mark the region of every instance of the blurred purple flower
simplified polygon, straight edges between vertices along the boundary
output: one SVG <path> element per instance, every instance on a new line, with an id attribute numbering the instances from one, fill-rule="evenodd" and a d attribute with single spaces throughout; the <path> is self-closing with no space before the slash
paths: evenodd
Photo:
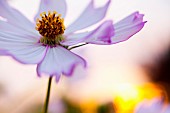
<path id="1" fill-rule="evenodd" d="M 138 106 L 135 111 L 135 113 L 170 113 L 170 105 L 165 106 L 163 100 L 159 99 L 156 99 L 154 100 L 150 103 L 144 102 L 139 105 Z"/>
<path id="2" fill-rule="evenodd" d="M 66 13 L 67 6 L 65 0 L 41 0 L 39 11 L 35 17 L 36 23 L 32 23 L 23 15 L 17 10 L 9 6 L 6 0 L 0 0 L 0 16 L 8 21 L 0 20 L 0 51 L 6 53 L 3 55 L 9 55 L 18 61 L 25 64 L 37 64 L 37 73 L 39 76 L 43 73 L 55 76 L 57 81 L 61 77 L 59 76 L 63 74 L 67 76 L 71 75 L 76 65 L 79 64 L 86 66 L 86 63 L 84 59 L 70 51 L 68 47 L 83 43 L 88 44 L 95 44 L 108 45 L 113 44 L 124 41 L 128 39 L 142 29 L 144 25 L 143 18 L 144 15 L 137 12 L 134 13 L 115 24 L 112 23 L 112 20 L 105 21 L 95 29 L 91 31 L 87 32 L 75 33 L 75 32 L 83 29 L 93 25 L 97 23 L 102 20 L 105 16 L 111 0 L 108 1 L 103 7 L 97 8 L 94 7 L 94 1 L 92 0 L 80 16 L 69 26 L 65 28 L 64 24 L 64 20 Z M 44 13 L 48 11 L 48 14 Z M 34 29 L 36 25 L 36 30 Z"/>
<path id="3" fill-rule="evenodd" d="M 66 109 L 66 105 L 65 107 L 64 103 L 62 99 L 57 99 L 57 101 L 51 102 L 49 106 L 49 113 L 65 113 Z"/>

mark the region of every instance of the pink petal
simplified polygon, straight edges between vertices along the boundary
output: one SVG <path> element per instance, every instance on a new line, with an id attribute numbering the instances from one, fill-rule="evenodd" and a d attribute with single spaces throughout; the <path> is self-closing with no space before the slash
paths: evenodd
<path id="1" fill-rule="evenodd" d="M 138 14 L 140 13 L 136 12 L 127 17 L 115 24 L 114 23 L 115 34 L 116 35 L 112 36 L 112 44 L 113 44 L 124 41 L 128 39 L 141 30 L 144 26 L 146 22 L 143 22 L 143 14 Z"/>
<path id="2" fill-rule="evenodd" d="M 97 8 L 94 7 L 94 1 L 92 0 L 85 10 L 84 11 L 79 17 L 79 18 L 74 21 L 68 28 L 66 28 L 65 34 L 73 33 L 74 32 L 78 30 L 80 30 L 95 24 L 100 21 L 105 17 L 108 7 L 111 1 L 111 0 L 108 1 L 103 7 Z"/>
<path id="3" fill-rule="evenodd" d="M 110 44 L 111 42 L 111 38 L 110 40 L 111 36 L 115 35 L 114 34 L 114 30 L 113 26 L 112 21 L 106 21 L 94 30 L 89 32 L 79 33 L 73 34 L 66 36 L 65 40 L 61 44 L 69 46 L 74 45 L 80 43 L 85 43 L 100 44 Z"/>
<path id="4" fill-rule="evenodd" d="M 43 73 L 50 75 L 54 75 L 58 78 L 61 77 L 59 76 L 63 74 L 66 75 L 71 75 L 73 73 L 74 69 L 77 64 L 81 64 L 85 66 L 86 66 L 86 63 L 84 59 L 75 54 L 60 46 L 56 46 L 58 47 L 49 48 L 45 57 L 43 61 L 39 64 L 38 63 L 37 72 L 39 76 Z"/>
<path id="5" fill-rule="evenodd" d="M 63 18 L 65 17 L 66 13 L 67 5 L 65 0 L 41 0 L 40 7 L 39 5 L 39 10 L 36 16 L 35 15 L 35 20 L 40 17 L 40 13 L 45 12 L 52 11 L 56 11 L 60 14 L 61 14 Z"/>
<path id="6" fill-rule="evenodd" d="M 8 22 L 23 29 L 31 32 L 36 33 L 35 28 L 35 27 L 25 16 L 15 9 L 9 6 L 9 3 L 8 5 L 7 0 L 0 0 L 0 12 L 1 10 L 0 16 L 2 16 L 2 17 L 7 19 Z"/>

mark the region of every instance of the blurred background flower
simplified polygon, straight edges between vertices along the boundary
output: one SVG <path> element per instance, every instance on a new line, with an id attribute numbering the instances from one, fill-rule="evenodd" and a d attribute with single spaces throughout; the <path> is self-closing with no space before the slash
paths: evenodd
<path id="1" fill-rule="evenodd" d="M 106 18 L 111 18 L 116 22 L 126 16 L 137 10 L 145 14 L 145 18 L 148 22 L 142 31 L 127 41 L 116 45 L 108 46 L 104 46 L 90 45 L 76 49 L 73 51 L 84 57 L 88 63 L 88 68 L 85 70 L 80 67 L 78 67 L 73 76 L 69 78 L 62 77 L 58 84 L 54 82 L 52 85 L 52 93 L 50 101 L 50 113 L 118 113 L 133 113 L 137 106 L 144 100 L 149 100 L 145 103 L 150 103 L 152 99 L 164 97 L 165 104 L 169 102 L 170 91 L 169 84 L 170 79 L 168 75 L 170 75 L 169 71 L 170 59 L 169 51 L 170 45 L 170 33 L 169 31 L 170 27 L 169 0 L 144 0 L 140 1 L 132 0 L 128 1 L 120 0 L 112 0 L 108 13 Z M 0 113 L 41 113 L 46 92 L 47 77 L 43 77 L 40 79 L 36 77 L 35 66 L 29 65 L 26 66 L 18 63 L 11 58 L 0 56 Z M 33 20 L 33 17 L 36 13 L 40 0 L 30 0 L 26 1 L 20 0 L 8 0 L 10 4 L 25 14 L 29 19 Z M 83 10 L 90 1 L 90 0 L 77 1 L 67 0 L 69 5 L 68 10 L 67 25 L 73 21 Z M 105 0 L 95 0 L 95 5 L 100 6 L 106 2 Z"/>
<path id="2" fill-rule="evenodd" d="M 142 103 L 140 103 L 139 107 L 138 105 L 136 110 L 135 113 L 170 113 L 170 105 L 164 105 L 164 101 L 161 99 L 156 99 L 152 100 L 152 102 L 146 102 L 146 101 Z"/>

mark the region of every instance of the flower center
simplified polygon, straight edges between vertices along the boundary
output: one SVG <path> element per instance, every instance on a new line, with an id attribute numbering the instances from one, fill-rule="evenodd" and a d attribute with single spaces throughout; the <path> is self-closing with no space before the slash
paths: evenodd
<path id="1" fill-rule="evenodd" d="M 36 22 L 36 30 L 40 32 L 39 33 L 43 36 L 40 40 L 40 42 L 44 44 L 44 45 L 55 46 L 55 45 L 60 43 L 64 38 L 62 34 L 64 34 L 65 27 L 64 24 L 64 20 L 65 19 L 61 18 L 61 14 L 56 14 L 58 13 L 54 11 L 52 12 L 49 11 L 47 16 L 46 12 L 44 12 L 40 14 L 41 18 L 42 19 L 37 19 Z"/>

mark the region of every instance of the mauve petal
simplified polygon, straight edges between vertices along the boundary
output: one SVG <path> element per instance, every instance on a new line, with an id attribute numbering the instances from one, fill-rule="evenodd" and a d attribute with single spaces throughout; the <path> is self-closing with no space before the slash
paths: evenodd
<path id="1" fill-rule="evenodd" d="M 144 15 L 139 13 L 138 11 L 136 12 L 135 12 L 126 17 L 118 22 L 114 24 L 114 26 L 116 29 L 121 28 L 128 25 L 134 24 L 138 24 L 144 21 L 143 20 Z"/>
<path id="2" fill-rule="evenodd" d="M 34 24 L 29 21 L 26 17 L 17 10 L 9 6 L 9 3 L 8 5 L 7 0 L 0 0 L 0 12 L 1 10 L 0 15 L 1 16 L 6 19 L 7 19 L 8 22 L 25 30 L 35 33 L 37 33 L 35 29 L 35 28 Z"/>
<path id="3" fill-rule="evenodd" d="M 111 39 L 111 43 L 113 44 L 125 41 L 127 40 L 141 30 L 144 26 L 146 22 L 143 22 L 139 24 L 134 26 L 130 26 L 126 28 L 119 30 L 118 29 L 117 32 L 115 28 L 115 34 Z"/>
<path id="4" fill-rule="evenodd" d="M 1 21 L 0 19 L 0 30 L 4 32 L 10 32 L 20 34 L 28 35 L 33 37 L 37 39 L 41 38 L 40 37 L 40 35 L 38 34 L 32 33 L 26 30 L 20 28 L 9 23 L 5 21 Z"/>
<path id="5" fill-rule="evenodd" d="M 41 62 L 45 55 L 46 49 L 46 47 L 41 44 L 37 43 L 38 40 L 36 40 L 30 36 L 26 36 L 22 34 L 22 36 L 20 33 L 20 35 L 8 32 L 0 32 L 0 50 L 3 56 L 4 55 L 10 55 L 16 59 L 18 61 L 25 64 L 36 64 L 40 62 Z"/>
<path id="6" fill-rule="evenodd" d="M 67 5 L 65 0 L 41 0 L 40 7 L 39 5 L 39 10 L 37 14 L 34 19 L 36 20 L 36 19 L 40 17 L 40 13 L 45 12 L 51 11 L 55 11 L 62 15 L 63 19 L 65 17 L 67 8 Z"/>
<path id="7" fill-rule="evenodd" d="M 71 34 L 67 36 L 66 35 L 64 39 L 61 43 L 62 45 L 69 46 L 75 45 L 80 43 L 85 42 L 86 38 L 90 33 L 91 35 L 91 32 L 82 32 L 84 33 L 79 33 Z"/>
<path id="8" fill-rule="evenodd" d="M 140 13 L 136 12 L 127 17 L 115 24 L 114 25 L 115 32 L 114 36 L 111 37 L 112 41 L 111 43 L 113 44 L 124 41 L 128 39 L 141 30 L 144 26 L 146 22 L 147 21 L 143 22 L 143 14 L 138 14 Z"/>
<path id="9" fill-rule="evenodd" d="M 65 45 L 70 46 L 81 43 L 85 43 L 98 44 L 110 44 L 111 42 L 111 38 L 110 40 L 111 36 L 115 35 L 114 34 L 114 30 L 113 25 L 111 20 L 110 20 L 103 22 L 101 25 L 94 30 L 93 31 L 81 33 L 71 34 L 65 37 L 65 39 L 61 44 Z"/>
<path id="10" fill-rule="evenodd" d="M 111 44 L 111 36 L 115 35 L 114 34 L 114 30 L 113 23 L 112 21 L 106 21 L 102 24 L 89 35 L 88 38 L 86 42 L 88 43 L 95 44 L 106 45 Z"/>
<path id="11" fill-rule="evenodd" d="M 45 56 L 46 54 L 47 47 L 43 46 L 41 45 L 43 44 L 33 44 L 31 45 L 19 46 L 12 48 L 7 51 L 9 54 L 10 55 L 15 59 L 20 62 L 24 64 L 37 64 L 41 62 Z"/>
<path id="12" fill-rule="evenodd" d="M 50 75 L 56 76 L 58 79 L 62 74 L 68 76 L 72 74 L 76 65 L 81 64 L 84 66 L 86 66 L 86 63 L 84 59 L 75 54 L 60 46 L 55 47 L 51 48 L 49 47 L 46 55 L 43 61 L 39 64 L 38 63 L 37 72 L 39 76 L 44 73 Z"/>
<path id="13" fill-rule="evenodd" d="M 79 33 L 74 34 L 70 34 L 66 36 L 64 41 L 60 44 L 71 46 L 80 43 L 88 43 L 95 44 L 106 45 L 113 44 L 124 41 L 128 39 L 141 30 L 144 26 L 146 22 L 143 22 L 143 14 L 139 14 L 139 12 L 136 12 L 123 19 L 117 23 L 113 25 L 112 22 L 113 21 L 105 21 L 104 23 L 94 30 L 89 32 Z"/>
<path id="14" fill-rule="evenodd" d="M 5 56 L 9 54 L 4 50 L 0 50 L 0 56 Z"/>
<path id="15" fill-rule="evenodd" d="M 100 21 L 105 17 L 108 7 L 111 1 L 111 0 L 108 1 L 103 7 L 97 8 L 94 7 L 94 1 L 92 0 L 90 3 L 80 16 L 69 26 L 68 27 L 67 29 L 66 27 L 65 34 L 67 34 L 72 33 L 78 30 L 80 30 L 95 24 Z"/>
<path id="16" fill-rule="evenodd" d="M 4 50 L 8 50 L 8 48 L 10 49 L 16 46 L 20 46 L 33 44 L 38 42 L 39 41 L 32 36 L 27 35 L 23 34 L 8 32 L 6 32 L 0 31 L 0 49 Z"/>

